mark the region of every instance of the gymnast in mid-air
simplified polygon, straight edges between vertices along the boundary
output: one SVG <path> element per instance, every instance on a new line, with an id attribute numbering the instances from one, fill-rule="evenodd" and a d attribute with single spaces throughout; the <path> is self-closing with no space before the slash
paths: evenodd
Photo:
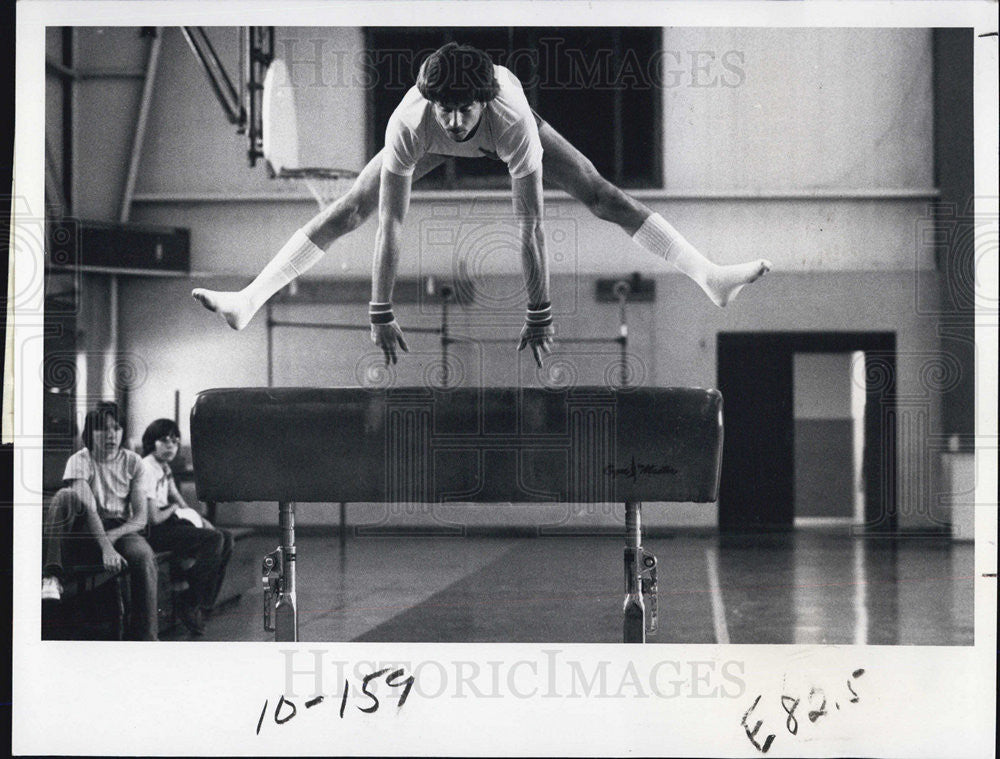
<path id="1" fill-rule="evenodd" d="M 370 308 L 371 339 L 383 352 L 386 362 L 397 362 L 397 348 L 408 351 L 401 327 L 393 315 L 392 298 L 412 182 L 427 174 L 451 156 L 489 158 L 505 162 L 511 177 L 513 212 L 519 224 L 520 252 L 528 299 L 526 317 L 517 348 L 530 347 L 538 365 L 551 349 L 554 333 L 543 225 L 543 177 L 584 204 L 598 218 L 616 223 L 640 246 L 669 262 L 695 282 L 717 306 L 726 306 L 743 288 L 768 272 L 772 264 L 764 259 L 732 265 L 717 265 L 702 255 L 661 216 L 602 177 L 589 159 L 530 108 L 520 81 L 507 69 L 494 63 L 484 51 L 452 42 L 435 51 L 422 63 L 415 86 L 408 91 L 388 121 L 384 148 L 369 161 L 349 190 L 298 230 L 245 289 L 234 292 L 195 289 L 191 294 L 207 308 L 220 314 L 233 329 L 242 329 L 270 297 L 321 259 L 332 242 L 361 225 L 377 208 L 378 217 Z"/>

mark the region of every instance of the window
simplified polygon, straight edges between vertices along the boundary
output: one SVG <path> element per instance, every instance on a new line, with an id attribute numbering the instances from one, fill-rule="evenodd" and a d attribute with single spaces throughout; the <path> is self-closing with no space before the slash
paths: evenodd
<path id="1" fill-rule="evenodd" d="M 531 106 L 592 161 L 600 173 L 621 187 L 661 187 L 660 137 L 662 123 L 660 70 L 662 35 L 660 28 L 525 28 L 372 28 L 365 31 L 372 85 L 369 89 L 369 130 L 371 154 L 382 148 L 387 121 L 404 94 L 415 82 L 419 66 L 429 53 L 450 41 L 473 45 L 488 52 L 495 62 L 512 70 L 522 83 Z M 452 188 L 504 187 L 509 183 L 506 166 L 493 160 L 453 158 L 420 181 L 423 187 Z"/>

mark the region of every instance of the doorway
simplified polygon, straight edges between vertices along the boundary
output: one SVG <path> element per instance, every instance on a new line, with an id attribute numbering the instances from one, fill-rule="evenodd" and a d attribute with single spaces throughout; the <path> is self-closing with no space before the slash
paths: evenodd
<path id="1" fill-rule="evenodd" d="M 717 343 L 718 387 L 723 394 L 725 431 L 719 501 L 719 530 L 726 533 L 793 530 L 796 497 L 795 380 L 796 355 L 864 353 L 865 392 L 862 459 L 864 503 L 864 528 L 871 533 L 894 533 L 896 528 L 895 494 L 895 334 L 886 332 L 772 332 L 768 333 L 719 333 Z"/>
<path id="2" fill-rule="evenodd" d="M 847 527 L 864 524 L 863 457 L 864 431 L 864 413 L 866 405 L 865 355 L 863 351 L 830 353 L 810 352 L 793 354 L 793 382 L 795 489 L 793 512 L 795 528 Z"/>

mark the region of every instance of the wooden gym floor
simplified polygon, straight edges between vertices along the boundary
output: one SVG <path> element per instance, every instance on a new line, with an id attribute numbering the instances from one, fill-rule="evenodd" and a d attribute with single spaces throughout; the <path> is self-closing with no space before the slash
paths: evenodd
<path id="1" fill-rule="evenodd" d="M 644 540 L 659 562 L 659 632 L 649 642 L 679 643 L 972 645 L 973 641 L 973 545 L 942 538 L 865 539 L 838 533 L 801 530 L 790 534 L 731 538 L 680 532 L 672 537 Z M 621 642 L 623 538 L 615 536 L 511 538 L 481 537 L 349 537 L 342 547 L 337 537 L 307 533 L 297 536 L 300 641 Z M 266 641 L 274 638 L 263 630 L 260 576 L 247 576 L 241 600 L 217 610 L 207 621 L 206 641 Z M 278 543 L 276 534 L 252 536 L 248 548 L 261 558 Z M 163 639 L 191 640 L 183 628 L 176 628 Z"/>

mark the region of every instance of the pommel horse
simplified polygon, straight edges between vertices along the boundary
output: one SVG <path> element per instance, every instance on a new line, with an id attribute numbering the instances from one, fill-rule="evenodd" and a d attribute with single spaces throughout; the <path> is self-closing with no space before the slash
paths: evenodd
<path id="1" fill-rule="evenodd" d="M 265 627 L 279 641 L 298 641 L 298 602 L 296 597 L 294 507 L 295 502 L 475 503 L 544 502 L 625 504 L 625 588 L 623 641 L 638 644 L 657 628 L 656 557 L 642 548 L 641 502 L 711 502 L 717 499 L 722 451 L 722 397 L 718 391 L 692 388 L 637 388 L 577 387 L 555 390 L 540 388 L 454 388 L 399 387 L 380 390 L 280 388 L 213 389 L 200 393 L 191 412 L 191 439 L 198 498 L 206 502 L 271 501 L 278 502 L 282 544 L 264 559 Z"/>

